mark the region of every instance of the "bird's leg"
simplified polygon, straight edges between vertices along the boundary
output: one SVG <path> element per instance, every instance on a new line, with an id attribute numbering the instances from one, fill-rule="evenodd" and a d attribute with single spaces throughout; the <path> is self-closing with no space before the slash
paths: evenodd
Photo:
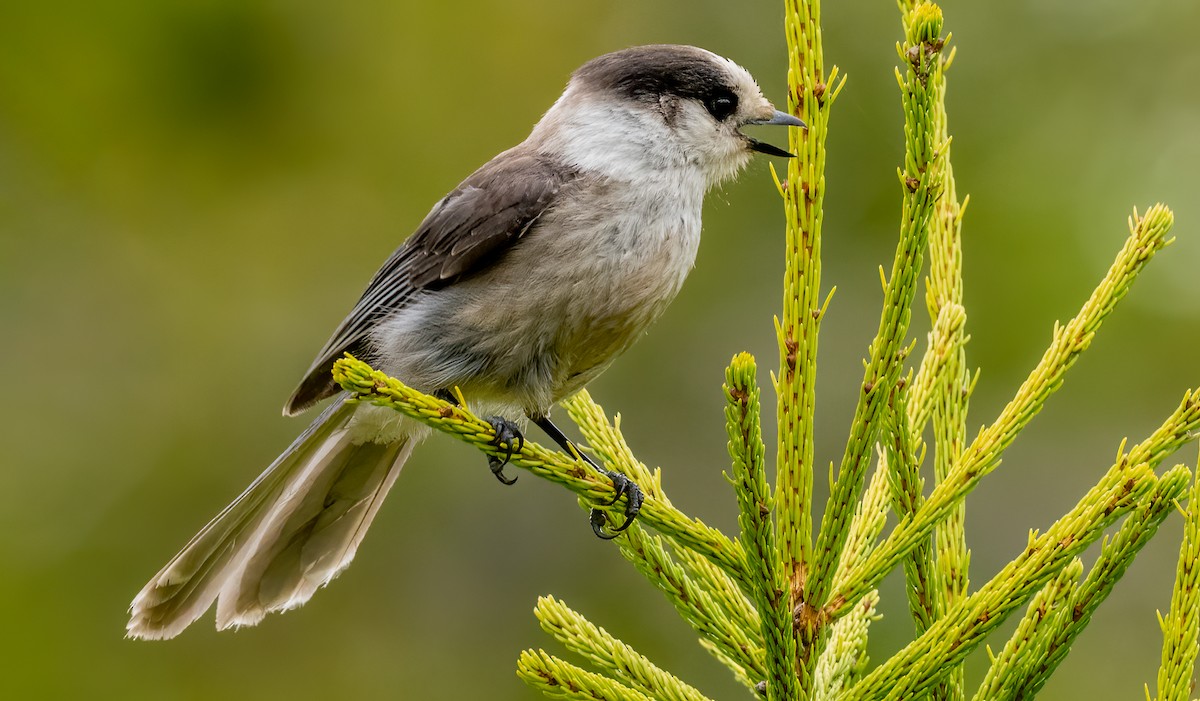
<path id="1" fill-rule="evenodd" d="M 517 481 L 517 477 L 508 478 L 503 472 L 503 467 L 509 463 L 513 453 L 522 449 L 524 442 L 524 438 L 519 428 L 514 422 L 499 416 L 492 416 L 487 419 L 495 431 L 495 437 L 491 444 L 498 448 L 505 448 L 505 456 L 503 460 L 495 456 L 488 456 L 488 465 L 494 476 L 503 484 L 510 485 Z M 439 389 L 433 393 L 435 397 L 453 404 L 458 405 L 458 399 L 453 393 L 445 389 Z"/>
<path id="2" fill-rule="evenodd" d="M 644 494 L 638 485 L 622 473 L 604 469 L 591 458 L 585 454 L 545 415 L 531 415 L 530 419 L 538 426 L 568 454 L 582 460 L 612 481 L 615 492 L 613 499 L 604 506 L 614 505 L 623 495 L 627 498 L 625 510 L 625 521 L 611 532 L 605 532 L 606 517 L 601 509 L 593 508 L 590 514 L 590 520 L 594 533 L 602 539 L 612 539 L 628 528 L 636 518 L 644 501 Z"/>

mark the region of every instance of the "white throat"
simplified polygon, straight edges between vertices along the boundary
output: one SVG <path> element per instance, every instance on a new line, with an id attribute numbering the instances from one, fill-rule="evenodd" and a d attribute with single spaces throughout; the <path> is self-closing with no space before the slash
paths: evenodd
<path id="1" fill-rule="evenodd" d="M 713 183 L 696 154 L 690 153 L 660 116 L 640 106 L 602 104 L 594 100 L 581 99 L 569 89 L 536 125 L 529 139 L 532 146 L 586 172 L 615 180 L 634 183 L 648 183 L 667 177 L 679 179 L 696 188 L 703 194 Z"/>

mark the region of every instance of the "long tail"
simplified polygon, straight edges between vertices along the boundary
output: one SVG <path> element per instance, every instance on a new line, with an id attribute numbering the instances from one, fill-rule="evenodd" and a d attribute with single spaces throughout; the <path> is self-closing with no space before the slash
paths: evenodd
<path id="1" fill-rule="evenodd" d="M 176 636 L 217 601 L 217 628 L 257 624 L 267 613 L 300 606 L 351 562 L 359 544 L 417 440 L 407 436 L 388 444 L 354 441 L 349 427 L 356 407 L 336 401 L 263 473 L 239 497 L 212 520 L 143 588 L 131 603 L 128 637 L 162 640 Z"/>

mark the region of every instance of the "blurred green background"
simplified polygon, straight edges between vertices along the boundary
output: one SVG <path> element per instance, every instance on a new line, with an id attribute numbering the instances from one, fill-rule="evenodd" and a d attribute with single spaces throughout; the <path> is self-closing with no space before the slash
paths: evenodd
<path id="1" fill-rule="evenodd" d="M 0 419 L 0 697 L 51 699 L 537 698 L 512 673 L 522 647 L 552 645 L 530 614 L 536 595 L 551 592 L 716 698 L 745 698 L 663 600 L 590 531 L 572 496 L 529 476 L 504 489 L 488 474 L 479 455 L 449 439 L 431 439 L 410 462 L 351 569 L 306 607 L 237 633 L 216 634 L 208 617 L 173 642 L 124 641 L 125 606 L 150 575 L 285 447 L 306 421 L 279 417 L 280 404 L 375 269 L 445 191 L 493 154 L 521 140 L 576 66 L 594 55 L 637 43 L 690 42 L 730 56 L 754 72 L 768 96 L 782 103 L 785 62 L 780 3 L 682 1 L 393 3 L 173 2 L 13 2 L 0 3 Z M 1071 2 L 946 3 L 947 24 L 959 49 L 948 96 L 959 192 L 972 194 L 965 227 L 969 361 L 984 370 L 970 412 L 971 432 L 994 416 L 1039 357 L 1055 320 L 1072 316 L 1121 244 L 1130 208 L 1164 200 L 1176 209 L 1178 241 L 1154 263 L 1047 408 L 968 503 L 973 583 L 983 582 L 1080 496 L 1110 462 L 1122 436 L 1146 436 L 1195 382 L 1200 343 L 1200 90 L 1200 6 L 1181 0 Z M 681 508 L 731 532 L 737 507 L 721 473 L 727 463 L 719 386 L 729 356 L 750 349 L 767 369 L 776 362 L 771 317 L 779 305 L 781 215 L 761 158 L 742 179 L 710 198 L 698 265 L 680 298 L 654 330 L 591 389 L 602 405 L 623 414 L 627 437 L 645 462 L 665 466 L 667 490 Z M 829 146 L 824 285 L 839 287 L 821 337 L 818 459 L 839 458 L 881 296 L 876 267 L 890 262 L 898 220 L 901 119 L 893 70 L 899 23 L 894 2 L 826 3 L 826 58 L 851 76 L 836 106 Z M 1043 698 L 1132 698 L 1156 672 L 1159 637 L 1154 611 L 1168 607 L 1180 523 L 1173 517 L 1101 611 Z M 871 652 L 880 660 L 910 635 L 899 578 L 892 577 Z"/>

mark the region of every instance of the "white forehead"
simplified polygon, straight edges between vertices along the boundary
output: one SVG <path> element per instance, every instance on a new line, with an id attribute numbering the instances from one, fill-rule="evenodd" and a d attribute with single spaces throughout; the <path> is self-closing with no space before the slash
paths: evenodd
<path id="1" fill-rule="evenodd" d="M 723 68 L 728 74 L 733 87 L 738 91 L 740 96 L 744 91 L 746 97 L 758 95 L 761 91 L 756 81 L 746 68 L 727 58 L 703 49 L 697 49 L 708 55 L 712 61 Z"/>

